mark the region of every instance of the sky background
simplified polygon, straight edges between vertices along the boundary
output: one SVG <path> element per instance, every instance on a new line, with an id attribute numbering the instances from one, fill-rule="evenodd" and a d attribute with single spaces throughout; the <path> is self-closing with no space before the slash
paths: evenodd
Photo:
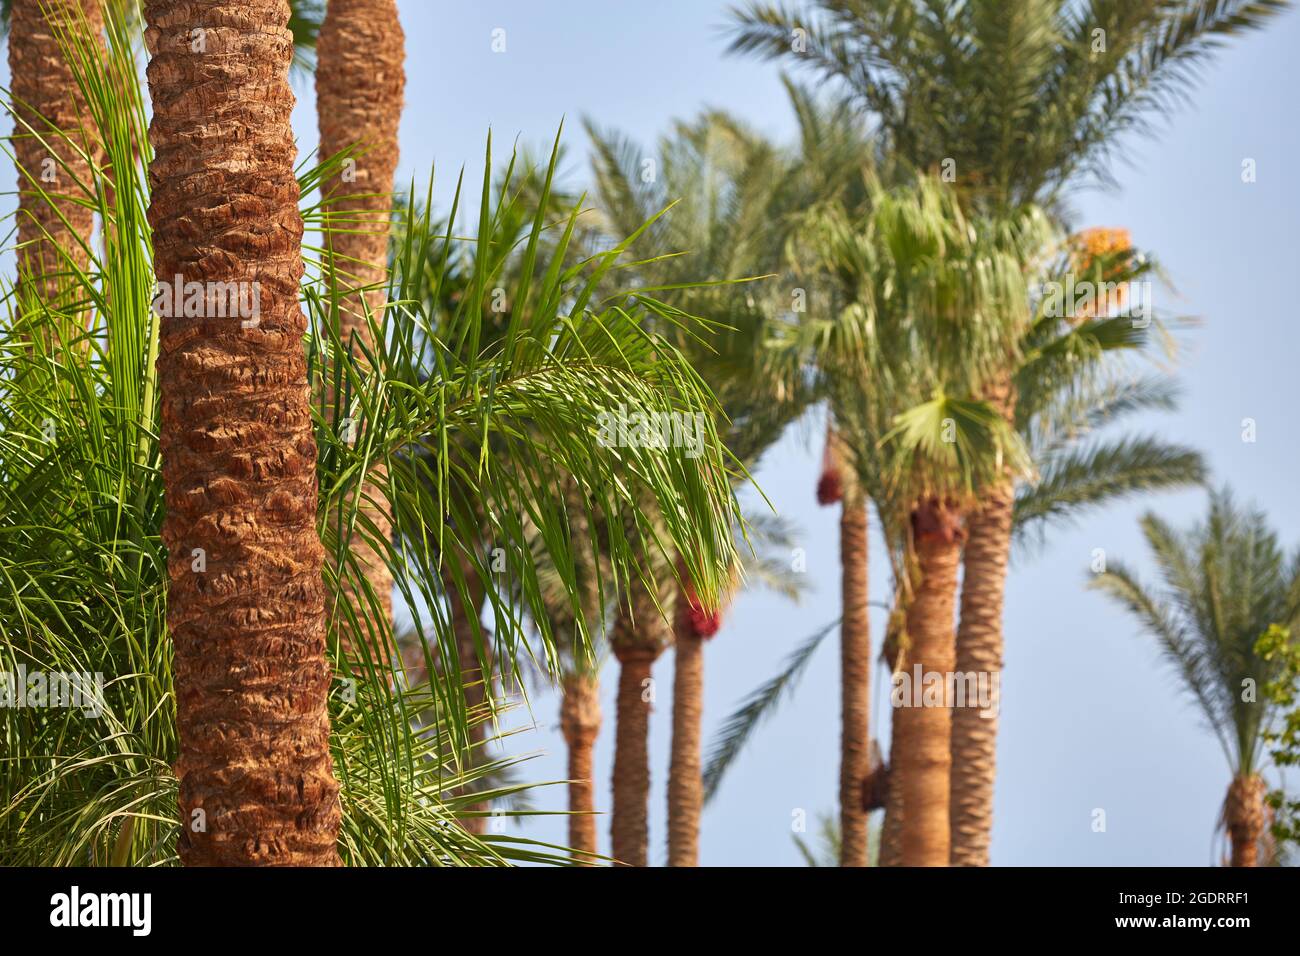
<path id="1" fill-rule="evenodd" d="M 1130 431 L 1156 434 L 1203 449 L 1216 480 L 1263 506 L 1288 545 L 1300 542 L 1300 496 L 1294 494 L 1300 421 L 1283 399 L 1295 379 L 1300 340 L 1289 287 L 1296 274 L 1300 194 L 1292 165 L 1300 152 L 1300 126 L 1294 122 L 1300 16 L 1292 11 L 1267 31 L 1234 43 L 1206 70 L 1192 102 L 1149 134 L 1119 144 L 1116 191 L 1081 190 L 1071 197 L 1077 225 L 1123 226 L 1162 262 L 1180 294 L 1157 293 L 1158 310 L 1201 317 L 1203 325 L 1184 336 L 1179 376 L 1185 390 L 1180 412 L 1131 420 Z M 1213 833 L 1229 778 L 1224 756 L 1147 638 L 1115 606 L 1085 588 L 1093 548 L 1152 571 L 1136 523 L 1147 507 L 1182 525 L 1204 514 L 1205 494 L 1191 491 L 1114 507 L 1053 535 L 1045 546 L 1017 557 L 1007 591 L 1005 666 L 992 860 L 995 865 L 1204 865 L 1216 859 Z M 502 160 L 515 140 L 545 150 L 563 119 L 569 151 L 563 174 L 579 186 L 588 174 L 582 116 L 621 129 L 648 146 L 677 118 L 689 118 L 705 107 L 724 108 L 773 138 L 788 139 L 794 128 L 775 64 L 725 55 L 726 4 L 709 0 L 557 0 L 550 2 L 399 0 L 407 38 L 407 103 L 402 126 L 399 182 L 425 183 L 437 163 L 436 196 L 445 203 L 461 165 L 477 183 L 489 126 Z M 838 650 L 828 638 L 792 700 L 761 730 L 703 816 L 700 861 L 706 865 L 801 865 L 790 832 L 794 813 L 835 813 L 838 752 Z M 838 616 L 837 509 L 818 509 L 814 495 L 821 459 L 820 427 L 797 428 L 769 453 L 755 477 L 778 510 L 797 525 L 808 562 L 808 595 L 800 607 L 760 591 L 740 595 L 723 630 L 706 648 L 705 747 L 740 698 L 774 673 L 798 642 Z M 670 736 L 672 652 L 657 663 L 658 697 L 652 720 L 651 861 L 662 864 L 666 854 L 665 793 Z M 533 697 L 534 729 L 511 738 L 511 750 L 540 753 L 520 769 L 528 780 L 563 780 L 566 764 L 554 695 Z M 609 811 L 615 674 L 608 666 L 601 689 L 605 723 L 596 751 L 599 808 Z M 310 78 L 298 81 L 295 123 L 304 155 L 318 142 Z M 557 815 L 506 826 L 533 839 L 564 842 L 564 818 Z M 871 587 L 877 600 L 889 594 L 884 555 L 873 529 Z M 884 674 L 873 682 L 873 734 L 888 740 Z M 542 809 L 563 810 L 565 788 L 536 790 L 531 800 Z M 1257 421 L 1257 442 L 1242 442 L 1242 419 Z M 1257 182 L 1241 182 L 1244 158 L 1256 160 Z M 1106 833 L 1091 828 L 1095 808 L 1106 811 Z M 873 610 L 873 643 L 880 644 L 883 612 Z M 491 50 L 496 29 L 505 30 L 506 51 Z M 528 713 L 516 710 L 508 726 L 530 722 Z M 602 849 L 608 851 L 608 817 L 601 822 Z"/>
<path id="2" fill-rule="evenodd" d="M 1300 14 L 1291 13 L 1264 32 L 1233 44 L 1206 70 L 1192 102 L 1149 135 L 1129 138 L 1116 150 L 1118 191 L 1078 190 L 1070 199 L 1079 226 L 1124 226 L 1163 262 L 1179 295 L 1157 292 L 1157 309 L 1203 320 L 1184 340 L 1179 376 L 1186 390 L 1179 413 L 1133 419 L 1129 428 L 1202 448 L 1215 478 L 1265 507 L 1286 543 L 1300 543 L 1300 497 L 1294 493 L 1300 424 L 1281 397 L 1294 376 L 1300 341 L 1289 285 L 1296 273 L 1300 194 L 1292 165 L 1300 152 L 1300 127 L 1294 122 Z M 1120 610 L 1084 587 L 1094 547 L 1151 571 L 1136 521 L 1147 507 L 1181 524 L 1202 516 L 1205 494 L 1191 491 L 1117 506 L 1062 531 L 1015 562 L 1007 593 L 1006 657 L 992 856 L 993 865 L 1203 865 L 1217 859 L 1213 833 L 1229 777 L 1221 750 L 1146 638 Z M 499 160 L 515 141 L 544 152 L 564 120 L 568 182 L 582 185 L 587 175 L 587 146 L 580 119 L 619 128 L 650 148 L 673 120 L 722 107 L 774 138 L 788 140 L 795 128 L 774 64 L 725 54 L 726 3 L 704 0 L 515 2 L 402 0 L 408 72 L 399 182 L 425 183 L 436 162 L 435 196 L 447 203 L 459 168 L 477 185 L 489 126 Z M 838 766 L 838 652 L 833 638 L 824 642 L 795 697 L 759 732 L 703 815 L 700 854 L 703 865 L 801 865 L 791 834 L 794 812 L 835 813 Z M 769 453 L 755 477 L 777 509 L 797 525 L 808 557 L 808 595 L 800 607 L 762 591 L 740 595 L 722 632 L 706 647 L 705 747 L 740 698 L 776 672 L 796 643 L 838 616 L 838 508 L 819 509 L 813 496 L 822 458 L 819 427 L 797 428 Z M 672 655 L 668 651 L 656 664 L 657 700 L 652 719 L 651 861 L 661 865 L 666 855 L 666 783 L 671 727 Z M 541 753 L 519 769 L 528 780 L 563 780 L 566 762 L 554 695 L 537 695 L 532 702 L 538 729 L 511 737 L 511 750 Z M 596 750 L 598 806 L 609 811 L 616 673 L 611 664 L 602 679 L 603 728 Z M 317 142 L 311 81 L 301 84 L 297 126 L 304 151 Z M 563 843 L 566 825 L 560 816 L 505 825 L 530 837 Z M 889 594 L 883 545 L 873 531 L 871 585 L 874 599 Z M 884 674 L 873 683 L 873 733 L 888 740 Z M 535 791 L 538 808 L 563 810 L 565 787 Z M 1242 443 L 1241 421 L 1257 420 L 1257 442 Z M 1241 163 L 1256 160 L 1257 182 L 1242 183 Z M 1106 812 L 1106 833 L 1092 831 L 1093 809 Z M 879 645 L 885 612 L 874 610 L 873 641 Z M 505 53 L 491 50 L 496 29 L 505 30 Z M 608 817 L 601 822 L 602 850 L 608 851 Z"/>

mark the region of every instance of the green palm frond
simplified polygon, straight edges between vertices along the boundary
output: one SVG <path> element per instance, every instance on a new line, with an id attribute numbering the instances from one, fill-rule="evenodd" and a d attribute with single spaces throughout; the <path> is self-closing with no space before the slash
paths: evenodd
<path id="1" fill-rule="evenodd" d="M 456 865 L 559 861 L 547 847 L 507 834 L 474 837 L 452 823 L 470 798 L 514 799 L 523 785 L 499 782 L 502 761 L 464 761 L 467 739 L 484 714 L 468 713 L 459 685 L 464 667 L 449 633 L 441 570 L 451 559 L 468 555 L 470 573 L 490 583 L 498 572 L 485 559 L 484 542 L 502 549 L 511 586 L 489 589 L 495 660 L 513 673 L 525 657 L 553 665 L 560 651 L 549 631 L 533 641 L 524 634 L 523 615 L 542 608 L 541 586 L 526 543 L 533 532 L 559 560 L 561 589 L 576 603 L 570 528 L 552 490 L 561 479 L 576 482 L 585 514 L 620 518 L 599 524 L 613 572 L 623 584 L 645 564 L 645 551 L 681 553 L 701 594 L 716 596 L 734 563 L 732 475 L 712 424 L 718 413 L 707 388 L 672 345 L 651 328 L 692 322 L 608 283 L 636 236 L 594 256 L 566 251 L 578 210 L 553 222 L 547 195 L 555 157 L 536 195 L 509 191 L 494 200 L 488 159 L 473 238 L 415 227 L 411 206 L 400 215 L 386 330 L 373 350 L 340 341 L 329 259 L 314 249 L 302 295 L 314 328 L 305 346 L 315 384 L 321 533 L 327 548 L 331 646 L 394 647 L 390 626 L 346 544 L 354 531 L 387 561 L 417 625 L 439 651 L 431 685 L 401 691 L 389 660 L 341 661 L 331 704 L 332 748 L 342 787 L 344 856 L 351 862 Z M 101 714 L 68 708 L 3 709 L 0 716 L 0 849 L 5 861 L 174 863 L 176 726 L 166 611 L 167 557 L 158 533 L 164 508 L 157 436 L 157 340 L 146 177 L 133 149 L 148 140 L 131 34 L 123 19 L 110 16 L 108 58 L 97 55 L 83 36 L 70 59 L 99 129 L 116 189 L 86 183 L 105 228 L 88 270 L 66 265 L 84 335 L 74 342 L 22 334 L 53 319 L 48 306 L 6 285 L 0 360 L 0 666 L 105 675 Z M 704 416 L 697 458 L 684 448 L 600 443 L 600 414 L 620 404 L 641 413 Z M 306 217 L 329 220 L 329 206 L 311 195 L 338 157 L 300 177 Z M 386 541 L 356 499 L 364 482 L 400 532 Z M 648 548 L 632 547 L 623 529 L 649 527 L 646 501 L 656 511 Z M 502 287 L 501 245 L 518 246 L 519 264 Z M 439 285 L 451 261 L 466 264 L 448 290 Z M 498 287 L 508 295 L 504 313 L 492 310 Z M 345 594 L 364 597 L 360 615 Z"/>
<path id="2" fill-rule="evenodd" d="M 1261 28 L 1291 4 L 1282 0 L 1027 0 L 1010 4 L 999 0 L 813 0 L 797 7 L 756 1 L 732 10 L 731 49 L 802 66 L 824 79 L 838 82 L 873 115 L 890 147 L 914 167 L 928 169 L 951 159 L 967 193 L 1005 211 L 1036 201 L 1048 207 L 1076 177 L 1090 176 L 1109 183 L 1109 159 L 1122 134 L 1168 112 L 1190 96 L 1201 68 L 1226 38 Z"/>
<path id="3" fill-rule="evenodd" d="M 1261 736 L 1272 718 L 1273 706 L 1267 696 L 1248 692 L 1270 684 L 1280 664 L 1257 654 L 1257 642 L 1272 626 L 1290 627 L 1300 614 L 1300 556 L 1287 556 L 1260 510 L 1238 506 L 1227 489 L 1211 493 L 1208 519 L 1186 531 L 1176 530 L 1151 513 L 1142 518 L 1142 530 L 1160 573 L 1161 585 L 1158 590 L 1142 583 L 1130 568 L 1111 559 L 1092 584 L 1126 608 L 1155 639 L 1214 731 L 1235 774 L 1256 772 Z"/>
<path id="4" fill-rule="evenodd" d="M 1109 441 L 1098 441 L 1065 450 L 1047 459 L 1041 467 L 1038 481 L 1020 486 L 1015 501 L 1014 526 L 1017 537 L 1023 539 L 1045 532 L 1045 525 L 1076 519 L 1085 513 L 1115 501 L 1146 492 L 1196 485 L 1205 481 L 1207 471 L 1201 454 L 1194 449 L 1155 438 L 1131 436 Z"/>
<path id="5" fill-rule="evenodd" d="M 702 777 L 706 803 L 715 796 L 723 777 L 759 725 L 792 693 L 823 640 L 830 634 L 837 632 L 840 621 L 836 619 L 806 639 L 789 655 L 779 673 L 747 696 L 739 708 L 725 720 L 717 738 L 711 746 Z"/>

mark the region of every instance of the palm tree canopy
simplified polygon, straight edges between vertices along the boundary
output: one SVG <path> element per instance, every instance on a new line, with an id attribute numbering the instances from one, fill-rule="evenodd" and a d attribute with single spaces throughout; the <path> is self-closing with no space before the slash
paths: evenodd
<path id="1" fill-rule="evenodd" d="M 1091 584 L 1125 607 L 1154 638 L 1218 738 L 1236 776 L 1256 772 L 1262 730 L 1267 729 L 1272 710 L 1269 699 L 1259 691 L 1274 679 L 1278 663 L 1262 660 L 1255 645 L 1271 626 L 1292 627 L 1300 613 L 1300 551 L 1287 555 L 1263 513 L 1252 506 L 1238 506 L 1228 489 L 1212 492 L 1207 520 L 1186 530 L 1178 530 L 1150 512 L 1142 518 L 1141 529 L 1156 563 L 1160 583 L 1148 586 L 1128 565 L 1111 559 Z"/>
<path id="2" fill-rule="evenodd" d="M 871 112 L 892 150 L 918 168 L 935 169 L 949 161 L 963 189 L 1000 210 L 1035 202 L 1052 207 L 1064 186 L 1077 176 L 1109 181 L 1107 161 L 1121 133 L 1142 125 L 1189 96 L 1199 68 L 1225 38 L 1258 28 L 1289 5 L 1288 0 L 873 0 L 813 0 L 801 9 L 756 0 L 733 11 L 732 49 L 801 64 L 842 83 L 847 92 Z"/>

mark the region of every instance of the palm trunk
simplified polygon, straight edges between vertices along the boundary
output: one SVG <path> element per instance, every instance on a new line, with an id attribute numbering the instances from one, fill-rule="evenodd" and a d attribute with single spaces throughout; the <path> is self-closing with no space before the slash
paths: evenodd
<path id="1" fill-rule="evenodd" d="M 1255 867 L 1258 863 L 1258 847 L 1265 825 L 1265 806 L 1264 799 L 1267 788 L 1263 778 L 1253 774 L 1236 776 L 1229 787 L 1224 809 L 1224 815 L 1231 842 L 1231 867 Z"/>
<path id="2" fill-rule="evenodd" d="M 982 684 L 985 679 L 995 698 L 986 709 L 977 701 L 968 701 L 953 711 L 951 801 L 951 864 L 961 866 L 988 866 L 996 760 L 996 742 L 1003 649 L 1003 606 L 1013 522 L 1014 486 L 1009 481 L 993 489 L 969 522 L 965 548 L 960 620 L 957 639 L 956 668 L 961 675 L 975 675 Z"/>
<path id="3" fill-rule="evenodd" d="M 894 867 L 902 865 L 902 847 L 903 815 L 901 789 L 897 782 L 897 778 L 891 772 L 891 783 L 888 793 L 885 814 L 881 829 L 881 844 L 878 864 L 882 867 Z M 894 729 L 891 735 L 891 771 L 897 752 L 897 720 L 894 720 Z"/>
<path id="4" fill-rule="evenodd" d="M 340 342 L 348 349 L 355 336 L 357 351 L 376 348 L 367 318 L 367 311 L 382 329 L 387 296 L 386 285 L 389 229 L 404 92 L 404 37 L 395 0 L 330 0 L 318 39 L 316 81 L 321 158 L 327 159 L 355 147 L 344 169 L 326 181 L 324 191 L 334 226 L 325 232 L 325 245 L 334 259 L 340 304 Z M 386 620 L 392 620 L 393 576 L 380 554 L 354 532 L 349 543 Z M 375 525 L 374 535 L 381 540 L 392 537 L 392 526 L 380 489 L 383 466 L 375 468 L 378 480 L 362 484 L 360 512 Z M 355 591 L 348 596 L 360 620 L 370 617 L 370 601 Z M 386 660 L 385 650 L 377 640 L 371 654 Z"/>
<path id="5" fill-rule="evenodd" d="M 668 795 L 668 865 L 678 867 L 698 867 L 699 852 L 698 839 L 703 798 L 701 751 L 701 727 L 703 703 L 703 638 L 692 628 L 688 595 L 679 590 L 674 618 L 674 659 L 673 728 Z"/>
<path id="6" fill-rule="evenodd" d="M 98 0 L 13 0 L 10 16 L 9 57 L 13 110 L 16 116 L 13 145 L 18 172 L 18 283 L 21 296 L 39 299 L 60 315 L 52 332 L 65 343 L 83 332 L 78 296 L 68 274 L 87 269 L 94 222 L 93 207 L 79 204 L 93 201 L 95 193 L 93 166 L 101 152 L 93 121 L 76 84 L 73 70 L 60 48 L 59 37 L 79 36 L 83 15 L 86 26 L 102 44 L 103 16 Z"/>
<path id="7" fill-rule="evenodd" d="M 574 860 L 580 863 L 588 863 L 598 852 L 597 822 L 594 791 L 594 747 L 602 721 L 599 700 L 599 677 L 594 674 L 573 674 L 564 679 L 561 706 L 561 727 L 566 743 L 568 756 L 569 802 L 569 846 L 575 851 Z"/>
<path id="8" fill-rule="evenodd" d="M 905 675 L 910 681 L 911 698 L 895 708 L 897 755 L 893 757 L 893 782 L 900 787 L 903 812 L 901 848 L 903 866 L 948 866 L 950 854 L 949 794 L 951 762 L 951 711 L 941 693 L 938 701 L 922 697 L 928 682 L 938 681 L 941 689 L 955 668 L 954 610 L 961 542 L 960 518 L 950 507 L 932 499 L 919 505 L 912 518 L 918 580 L 908 612 L 907 630 L 911 643 Z M 923 679 L 919 686 L 914 679 L 918 667 Z"/>
<path id="9" fill-rule="evenodd" d="M 613 775 L 613 802 L 611 820 L 611 855 L 622 866 L 648 866 L 648 803 L 650 783 L 648 744 L 649 719 L 654 698 L 652 666 L 669 641 L 663 613 L 672 613 L 672 602 L 662 598 L 658 608 L 643 584 L 635 577 L 631 584 L 631 597 L 622 602 L 614 626 L 611 643 L 614 653 L 620 664 L 616 718 L 616 742 Z"/>
<path id="10" fill-rule="evenodd" d="M 294 50 L 284 0 L 216 0 L 202 4 L 147 0 L 148 85 L 153 104 L 150 220 L 157 278 L 258 290 L 256 327 L 228 317 L 172 317 L 161 320 L 159 369 L 161 396 L 160 444 L 167 506 L 162 536 L 169 552 L 169 625 L 174 643 L 179 752 L 180 858 L 186 865 L 337 865 L 340 807 L 330 752 L 323 549 L 317 533 L 316 459 L 303 338 L 307 324 L 298 299 L 303 267 L 289 68 Z"/>
<path id="11" fill-rule="evenodd" d="M 868 866 L 868 845 L 867 814 L 863 805 L 863 785 L 870 771 L 869 690 L 871 660 L 868 609 L 868 558 L 867 507 L 860 495 L 850 492 L 844 496 L 840 526 L 842 609 L 841 638 L 841 752 L 839 789 L 841 844 L 841 867 Z"/>

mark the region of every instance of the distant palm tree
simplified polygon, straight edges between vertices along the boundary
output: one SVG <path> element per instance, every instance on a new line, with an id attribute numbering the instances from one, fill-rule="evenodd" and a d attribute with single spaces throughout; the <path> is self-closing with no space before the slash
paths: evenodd
<path id="1" fill-rule="evenodd" d="M 854 0 L 811 0 L 798 10 L 755 0 L 735 12 L 732 48 L 804 66 L 836 84 L 877 122 L 884 150 L 911 166 L 950 175 L 967 206 L 1001 218 L 1033 202 L 1060 215 L 1061 191 L 1089 177 L 1109 183 L 1108 163 L 1122 133 L 1169 109 L 1190 89 L 1197 72 L 1223 38 L 1258 28 L 1289 5 L 1285 0 L 1109 0 L 1079 4 L 1073 0 Z M 1016 482 L 1010 476 L 986 489 L 981 506 L 972 510 L 968 527 L 958 654 L 960 666 L 1000 674 L 1003 647 L 1002 616 Z M 997 722 L 964 707 L 954 714 L 953 864 L 987 866 Z M 984 394 L 1010 422 L 1016 417 L 1015 356 L 1007 354 L 1001 374 L 988 377 Z"/>
<path id="2" fill-rule="evenodd" d="M 752 281 L 780 271 L 788 231 L 804 207 L 801 181 L 793 158 L 725 113 L 711 111 L 690 122 L 678 122 L 652 155 L 620 135 L 587 126 L 595 147 L 596 205 L 614 232 L 652 220 L 658 210 L 675 202 L 671 214 L 655 222 L 636 248 L 645 262 L 636 275 L 649 294 L 663 294 L 673 306 L 709 322 L 708 334 L 670 324 L 661 333 L 677 345 L 718 399 L 723 416 L 718 431 L 742 468 L 733 478 L 737 485 L 745 482 L 761 457 L 805 410 L 814 395 L 792 367 L 777 369 L 765 344 L 770 332 L 769 305 L 789 293 L 773 283 Z M 668 865 L 698 866 L 698 832 L 703 800 L 700 742 L 703 701 L 703 646 L 721 627 L 724 608 L 707 608 L 699 599 L 681 561 L 677 561 L 672 626 L 674 653 L 673 729 L 668 790 Z M 678 287 L 702 281 L 711 285 L 682 291 Z M 731 601 L 730 589 L 721 597 L 724 605 Z M 737 546 L 743 557 L 747 542 L 740 540 Z"/>
<path id="3" fill-rule="evenodd" d="M 1265 828 L 1262 733 L 1269 727 L 1274 709 L 1269 697 L 1258 692 L 1278 675 L 1279 662 L 1263 660 L 1256 651 L 1256 643 L 1271 626 L 1292 627 L 1300 617 L 1300 551 L 1287 556 L 1262 511 L 1237 506 L 1227 489 L 1212 493 L 1207 521 L 1181 533 L 1150 512 L 1142 518 L 1141 528 L 1158 567 L 1161 583 L 1156 590 L 1142 583 L 1131 568 L 1112 559 L 1091 584 L 1125 607 L 1154 638 L 1217 737 L 1232 774 L 1221 816 L 1231 841 L 1232 866 L 1256 866 L 1259 843 Z"/>
<path id="4" fill-rule="evenodd" d="M 1033 236 L 1042 218 L 1032 214 L 1008 226 L 964 217 L 953 191 L 935 178 L 923 177 L 913 185 L 892 190 L 872 186 L 868 213 L 851 213 L 833 205 L 820 212 L 814 242 L 821 246 L 827 268 L 840 284 L 846 307 L 833 318 L 807 322 L 800 333 L 813 340 L 815 360 L 831 398 L 831 408 L 849 468 L 880 504 L 881 519 L 892 529 L 902 526 L 907 664 L 942 682 L 955 669 L 954 605 L 966 510 L 993 475 L 1027 467 L 1023 445 L 1002 415 L 981 396 L 981 387 L 1001 355 L 1015 349 L 1028 324 L 1026 283 L 1007 239 Z M 919 687 L 894 711 L 897 748 L 890 783 L 899 788 L 904 806 L 902 856 L 907 865 L 947 866 L 951 711 L 945 703 L 922 705 Z"/>

